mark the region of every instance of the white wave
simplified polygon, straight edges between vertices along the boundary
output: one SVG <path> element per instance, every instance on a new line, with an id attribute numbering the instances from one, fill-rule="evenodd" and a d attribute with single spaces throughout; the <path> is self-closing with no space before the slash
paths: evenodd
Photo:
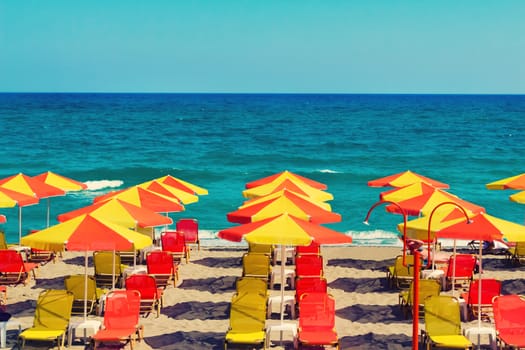
<path id="1" fill-rule="evenodd" d="M 318 171 L 322 173 L 326 173 L 337 174 L 341 172 L 339 172 L 334 170 L 328 169 L 321 169 Z"/>
<path id="2" fill-rule="evenodd" d="M 122 186 L 125 183 L 121 180 L 95 180 L 91 181 L 88 181 L 84 182 L 87 186 L 87 190 L 94 191 L 96 191 L 107 188 L 114 188 Z"/>

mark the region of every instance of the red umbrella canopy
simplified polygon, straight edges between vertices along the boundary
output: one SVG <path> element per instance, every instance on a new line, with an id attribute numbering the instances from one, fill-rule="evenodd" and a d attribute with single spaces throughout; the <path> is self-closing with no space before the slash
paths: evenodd
<path id="1" fill-rule="evenodd" d="M 341 222 L 341 215 L 328 211 L 298 196 L 280 196 L 260 203 L 245 207 L 227 214 L 228 221 L 244 224 L 257 221 L 285 213 L 288 213 L 304 220 L 319 224 Z"/>
<path id="2" fill-rule="evenodd" d="M 103 201 L 59 215 L 58 220 L 59 222 L 63 222 L 83 214 L 90 214 L 95 217 L 105 219 L 112 222 L 120 224 L 127 227 L 133 227 L 138 226 L 144 228 L 172 224 L 172 219 L 166 216 L 157 213 L 149 209 L 136 206 L 130 203 L 115 198 Z"/>
<path id="3" fill-rule="evenodd" d="M 384 192 L 379 195 L 381 200 L 396 202 L 400 206 L 394 205 L 389 205 L 385 208 L 388 212 L 402 214 L 401 207 L 407 215 L 414 216 L 429 215 L 436 206 L 444 202 L 452 202 L 473 213 L 478 213 L 486 210 L 482 207 L 464 200 L 454 195 L 425 183 L 420 182 L 400 188 Z"/>
<path id="4" fill-rule="evenodd" d="M 179 189 L 191 194 L 200 195 L 208 195 L 208 190 L 199 186 L 193 184 L 170 175 L 168 175 L 155 179 L 155 180 Z"/>
<path id="5" fill-rule="evenodd" d="M 522 174 L 521 174 L 506 178 L 492 182 L 486 185 L 487 189 L 508 189 L 525 190 L 525 173 L 524 173 Z"/>
<path id="6" fill-rule="evenodd" d="M 21 207 L 36 204 L 40 201 L 36 196 L 32 195 L 25 195 L 25 194 L 0 187 L 0 207 L 6 208 L 7 207 L 13 207 L 17 205 Z"/>
<path id="7" fill-rule="evenodd" d="M 469 221 L 463 220 L 457 223 L 444 228 L 436 232 L 436 237 L 442 238 L 472 240 L 480 240 L 484 241 L 501 240 L 503 236 L 501 230 L 494 225 L 487 217 L 485 214 L 478 214 L 469 219 Z"/>
<path id="8" fill-rule="evenodd" d="M 288 214 L 281 214 L 281 215 L 219 231 L 218 236 L 223 239 L 239 242 L 244 238 L 249 241 L 260 244 L 302 245 L 307 245 L 313 240 L 320 244 L 343 244 L 352 242 L 352 238 L 339 232 L 298 218 Z"/>
<path id="9" fill-rule="evenodd" d="M 327 190 L 327 185 L 299 175 L 291 172 L 287 170 L 269 176 L 247 183 L 245 186 L 247 189 L 260 186 L 277 180 L 281 182 L 287 179 L 298 180 L 308 184 L 309 185 L 320 190 Z"/>
<path id="10" fill-rule="evenodd" d="M 424 182 L 429 184 L 436 188 L 447 189 L 449 188 L 449 185 L 413 172 L 409 170 L 407 171 L 372 180 L 368 182 L 368 187 L 402 187 L 416 183 L 420 182 Z"/>
<path id="11" fill-rule="evenodd" d="M 7 189 L 25 194 L 31 196 L 35 196 L 39 198 L 46 198 L 56 196 L 60 196 L 65 195 L 65 191 L 59 188 L 49 185 L 42 181 L 31 177 L 21 173 L 0 180 L 0 186 Z"/>
<path id="12" fill-rule="evenodd" d="M 65 191 L 78 191 L 87 189 L 87 184 L 72 179 L 55 173 L 50 171 L 34 176 L 33 178 L 37 179 L 47 184 L 61 189 Z"/>
<path id="13" fill-rule="evenodd" d="M 7 218 L 3 215 L 0 215 L 0 224 L 2 224 L 7 222 Z"/>
<path id="14" fill-rule="evenodd" d="M 110 198 L 117 198 L 125 202 L 133 204 L 140 207 L 144 207 L 156 212 L 178 212 L 184 210 L 184 206 L 177 200 L 149 190 L 135 186 L 130 188 L 119 191 L 109 193 L 95 198 L 94 203 L 106 200 Z"/>

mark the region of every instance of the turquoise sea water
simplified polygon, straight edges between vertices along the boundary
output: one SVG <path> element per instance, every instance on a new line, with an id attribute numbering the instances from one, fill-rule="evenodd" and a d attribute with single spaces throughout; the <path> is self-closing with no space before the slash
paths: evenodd
<path id="1" fill-rule="evenodd" d="M 31 176 L 49 170 L 89 183 L 90 190 L 50 199 L 52 220 L 59 214 L 91 203 L 93 198 L 112 189 L 128 187 L 150 179 L 169 174 L 209 189 L 209 195 L 200 197 L 200 202 L 186 206 L 186 212 L 170 214 L 175 220 L 180 217 L 196 217 L 210 244 L 225 244 L 214 238 L 216 231 L 233 225 L 226 220 L 226 214 L 236 209 L 244 200 L 241 194 L 245 183 L 284 170 L 289 170 L 327 184 L 335 199 L 331 202 L 333 210 L 341 214 L 344 221 L 328 226 L 354 236 L 354 244 L 383 245 L 398 244 L 394 226 L 403 219 L 378 208 L 372 213 L 369 227 L 362 224 L 367 211 L 378 199 L 380 189 L 367 187 L 367 181 L 408 169 L 450 184 L 451 192 L 467 200 L 484 206 L 490 214 L 521 223 L 525 222 L 525 207 L 509 201 L 510 191 L 488 191 L 484 185 L 497 179 L 525 172 L 525 96 L 483 95 L 413 95 L 173 94 L 0 94 L 0 119 L 2 133 L 0 139 L 0 178 L 22 172 Z M 41 204 L 23 209 L 23 232 L 45 227 L 46 199 Z M 16 242 L 18 238 L 18 208 L 0 208 L 0 213 L 7 216 L 9 222 L 3 226 L 9 241 Z"/>

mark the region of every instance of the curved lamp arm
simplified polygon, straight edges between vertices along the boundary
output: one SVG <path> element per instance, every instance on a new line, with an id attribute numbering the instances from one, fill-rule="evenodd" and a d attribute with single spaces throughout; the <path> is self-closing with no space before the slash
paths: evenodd
<path id="1" fill-rule="evenodd" d="M 433 215 L 438 208 L 445 205 L 452 205 L 461 210 L 465 217 L 468 224 L 470 221 L 470 219 L 466 211 L 463 207 L 456 203 L 451 201 L 447 201 L 439 204 L 434 207 L 429 217 L 428 223 L 427 240 L 427 244 L 429 255 L 429 259 L 427 259 L 427 265 L 425 266 L 429 267 L 431 259 L 430 258 L 430 244 L 431 224 Z"/>
<path id="2" fill-rule="evenodd" d="M 370 216 L 372 211 L 378 206 L 382 205 L 383 204 L 391 204 L 397 206 L 401 212 L 403 216 L 403 265 L 407 267 L 406 260 L 406 233 L 407 219 L 407 215 L 404 209 L 396 202 L 386 200 L 382 200 L 380 201 L 375 203 L 369 210 L 364 220 L 364 224 L 368 225 L 368 220 Z"/>

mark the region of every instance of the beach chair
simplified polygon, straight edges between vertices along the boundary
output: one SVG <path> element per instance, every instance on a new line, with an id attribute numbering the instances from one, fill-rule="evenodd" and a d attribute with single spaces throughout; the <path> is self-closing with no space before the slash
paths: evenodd
<path id="1" fill-rule="evenodd" d="M 135 290 L 140 292 L 140 314 L 146 316 L 155 310 L 157 317 L 159 317 L 161 308 L 163 304 L 163 289 L 157 286 L 155 278 L 152 276 L 144 274 L 135 274 L 137 275 L 132 275 L 125 279 L 125 284 L 126 290 Z"/>
<path id="2" fill-rule="evenodd" d="M 469 339 L 462 335 L 461 331 L 460 308 L 459 302 L 455 297 L 441 295 L 426 297 L 424 304 L 424 315 L 425 329 L 421 331 L 421 339 L 427 350 L 435 347 L 442 348 L 472 349 L 473 345 Z"/>
<path id="3" fill-rule="evenodd" d="M 58 349 L 62 349 L 64 346 L 66 333 L 71 315 L 72 306 L 74 297 L 73 294 L 65 290 L 46 290 L 41 292 L 38 298 L 32 327 L 23 331 L 19 336 L 19 348 L 23 349 L 27 340 L 34 341 L 48 341 L 52 342 L 57 341 Z"/>
<path id="4" fill-rule="evenodd" d="M 481 309 L 481 317 L 489 321 L 493 318 L 492 300 L 497 296 L 501 295 L 502 282 L 498 280 L 490 278 L 484 278 L 480 281 L 478 278 L 471 281 L 468 292 L 460 294 L 465 301 L 472 317 L 477 319 L 478 315 L 478 310 Z M 479 285 L 481 282 L 481 299 L 479 299 Z"/>
<path id="5" fill-rule="evenodd" d="M 31 273 L 36 280 L 35 270 L 39 265 L 36 263 L 24 262 L 21 253 L 10 249 L 0 250 L 0 284 L 8 285 L 27 284 L 30 278 Z"/>
<path id="6" fill-rule="evenodd" d="M 323 257 L 319 255 L 297 255 L 295 263 L 296 263 L 295 267 L 296 271 L 296 278 L 307 277 L 315 277 L 319 278 L 323 277 L 324 273 Z"/>
<path id="7" fill-rule="evenodd" d="M 308 293 L 327 293 L 327 282 L 326 278 L 322 277 L 300 277 L 296 278 L 295 285 L 295 293 L 296 303 L 298 304 L 300 299 L 303 294 Z"/>
<path id="8" fill-rule="evenodd" d="M 106 299 L 105 304 L 104 316 L 102 329 L 92 336 L 94 350 L 102 343 L 120 343 L 125 342 L 130 344 L 130 349 L 134 349 L 135 342 L 143 340 L 143 326 L 139 325 L 140 305 L 140 293 L 135 290 L 116 290 L 109 293 Z"/>
<path id="9" fill-rule="evenodd" d="M 337 331 L 335 329 L 335 299 L 330 294 L 324 293 L 306 293 L 301 296 L 299 303 L 299 311 L 300 313 L 297 337 L 299 350 L 304 346 L 313 347 L 323 347 L 328 346 L 339 349 L 339 343 Z"/>
<path id="10" fill-rule="evenodd" d="M 182 218 L 177 221 L 176 226 L 176 231 L 181 233 L 184 237 L 185 241 L 187 245 L 192 244 L 196 244 L 199 252 L 200 250 L 200 243 L 198 227 L 198 220 L 191 218 Z"/>
<path id="11" fill-rule="evenodd" d="M 55 262 L 56 254 L 56 253 L 52 251 L 39 249 L 31 247 L 28 251 L 27 257 L 27 261 L 30 262 L 35 263 L 39 263 L 43 264 L 51 261 Z M 37 230 L 30 230 L 29 234 L 35 233 L 39 231 Z"/>
<path id="12" fill-rule="evenodd" d="M 424 303 L 425 299 L 431 296 L 439 295 L 441 288 L 441 284 L 436 280 L 428 279 L 424 279 L 419 281 L 419 316 L 421 317 L 424 313 Z M 399 294 L 399 304 L 405 318 L 408 318 L 408 314 L 413 316 L 413 296 L 414 298 L 413 289 L 413 281 L 408 290 L 401 290 Z"/>
<path id="13" fill-rule="evenodd" d="M 127 266 L 122 264 L 119 253 L 118 252 L 104 251 L 97 251 L 93 253 L 94 275 L 96 283 L 98 288 L 113 288 L 113 286 L 120 288 L 123 271 Z"/>
<path id="14" fill-rule="evenodd" d="M 178 279 L 178 265 L 175 264 L 172 254 L 168 252 L 162 251 L 152 251 L 146 255 L 146 259 L 147 273 L 155 278 L 158 288 L 166 288 L 169 283 L 173 283 L 174 288 Z"/>
<path id="15" fill-rule="evenodd" d="M 269 256 L 269 257 L 273 259 L 274 250 L 274 246 L 273 245 L 265 244 L 260 244 L 248 242 L 248 253 L 257 254 L 265 254 Z"/>
<path id="16" fill-rule="evenodd" d="M 509 249 L 505 252 L 507 262 L 514 265 L 520 265 L 524 263 L 525 261 L 525 241 L 521 242 L 516 242 L 514 246 L 509 247 Z"/>
<path id="17" fill-rule="evenodd" d="M 190 258 L 189 250 L 187 245 L 185 241 L 184 235 L 175 231 L 164 231 L 161 236 L 161 240 L 162 250 L 166 251 L 171 253 L 173 258 L 176 263 L 180 263 L 183 258 L 187 264 Z"/>
<path id="18" fill-rule="evenodd" d="M 64 285 L 66 290 L 72 293 L 74 297 L 72 309 L 71 313 L 74 315 L 84 315 L 84 307 L 86 306 L 87 315 L 91 314 L 96 311 L 96 308 L 101 297 L 106 291 L 97 287 L 95 279 L 93 276 L 87 276 L 87 292 L 85 289 L 86 275 L 79 274 L 75 275 L 66 276 L 64 280 Z M 86 305 L 84 302 L 86 299 Z"/>
<path id="19" fill-rule="evenodd" d="M 493 303 L 494 323 L 497 335 L 497 341 L 500 345 L 499 349 L 520 349 L 525 348 L 525 300 L 523 296 L 513 295 L 502 295 L 494 298 Z"/>
<path id="20" fill-rule="evenodd" d="M 296 255 L 321 255 L 321 249 L 320 245 L 317 242 L 313 241 L 307 246 L 297 246 L 296 249 Z"/>
<path id="21" fill-rule="evenodd" d="M 261 254 L 245 253 L 242 258 L 242 277 L 254 277 L 262 279 L 268 282 L 271 272 L 271 268 L 270 257 L 265 254 Z"/>
<path id="22" fill-rule="evenodd" d="M 267 282 L 260 278 L 254 277 L 240 277 L 242 278 L 237 278 L 236 283 L 236 293 L 241 294 L 249 292 L 254 292 L 266 295 L 268 295 L 268 286 Z"/>
<path id="23" fill-rule="evenodd" d="M 469 285 L 472 280 L 477 261 L 475 255 L 465 254 L 458 254 L 450 257 L 445 276 L 445 289 L 447 290 L 451 288 L 453 282 L 455 287 L 467 289 Z"/>
<path id="24" fill-rule="evenodd" d="M 118 251 L 119 257 L 120 255 L 121 264 L 129 266 L 132 266 L 140 261 L 140 251 L 138 250 L 130 250 L 126 251 Z"/>
<path id="25" fill-rule="evenodd" d="M 387 267 L 386 278 L 387 278 L 387 282 L 390 288 L 405 289 L 409 288 L 414 276 L 413 277 L 414 255 L 405 255 L 405 264 L 403 264 L 403 255 L 397 256 L 393 265 Z"/>
<path id="26" fill-rule="evenodd" d="M 266 349 L 265 338 L 266 309 L 267 295 L 255 292 L 246 292 L 248 293 L 235 294 L 232 299 L 230 311 L 229 327 L 225 335 L 224 348 L 227 349 L 229 345 L 245 345 L 262 346 Z"/>

